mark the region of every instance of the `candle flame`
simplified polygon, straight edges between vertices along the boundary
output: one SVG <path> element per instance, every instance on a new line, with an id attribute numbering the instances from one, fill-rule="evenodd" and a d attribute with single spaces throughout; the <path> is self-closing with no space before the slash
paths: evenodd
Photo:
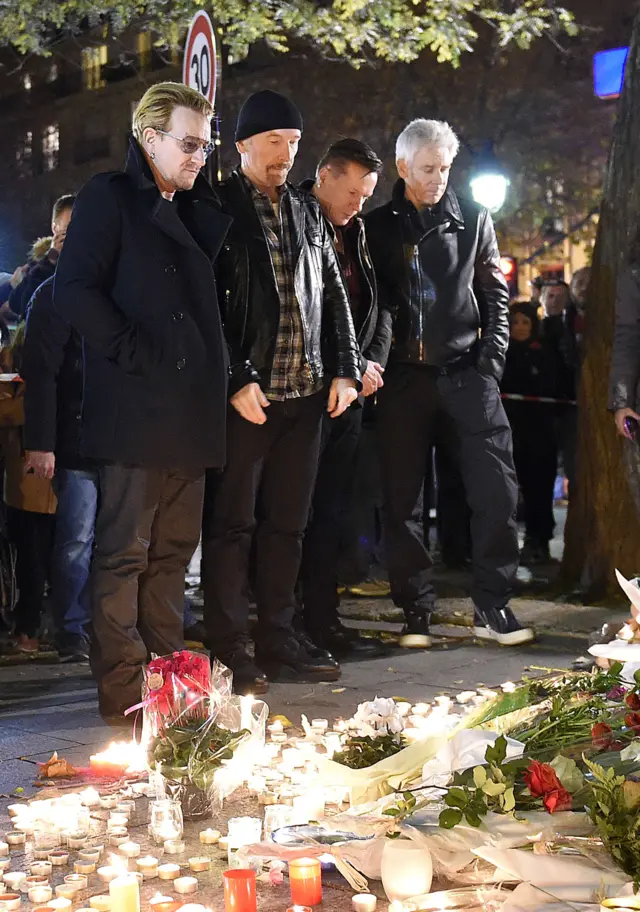
<path id="1" fill-rule="evenodd" d="M 106 750 L 91 756 L 90 761 L 91 765 L 98 766 L 102 764 L 117 767 L 128 773 L 144 772 L 147 768 L 146 757 L 146 750 L 141 743 L 132 740 L 128 742 L 111 742 Z"/>

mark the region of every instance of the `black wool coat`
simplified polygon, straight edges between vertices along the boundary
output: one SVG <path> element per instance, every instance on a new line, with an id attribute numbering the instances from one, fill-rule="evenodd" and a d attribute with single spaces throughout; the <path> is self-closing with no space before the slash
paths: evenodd
<path id="1" fill-rule="evenodd" d="M 80 453 L 88 458 L 132 464 L 191 470 L 224 465 L 228 359 L 216 294 L 213 265 L 231 223 L 204 177 L 199 175 L 192 191 L 177 192 L 172 202 L 162 198 L 140 146 L 132 138 L 125 171 L 98 174 L 82 188 L 77 198 L 54 282 L 54 306 L 83 338 L 84 382 L 80 424 Z"/>

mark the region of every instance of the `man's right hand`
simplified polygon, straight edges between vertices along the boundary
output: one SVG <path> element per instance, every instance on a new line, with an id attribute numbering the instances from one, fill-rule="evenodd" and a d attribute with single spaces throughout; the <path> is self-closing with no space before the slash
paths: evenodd
<path id="1" fill-rule="evenodd" d="M 368 361 L 366 369 L 362 376 L 362 394 L 367 397 L 373 394 L 384 385 L 382 377 L 384 370 L 381 365 L 376 362 Z"/>
<path id="2" fill-rule="evenodd" d="M 37 477 L 52 480 L 55 470 L 55 456 L 53 452 L 35 451 L 27 451 L 25 453 L 24 469 L 23 467 L 24 474 L 33 474 Z"/>
<path id="3" fill-rule="evenodd" d="M 627 430 L 624 423 L 626 418 L 630 418 L 640 423 L 640 415 L 630 408 L 623 408 L 615 411 L 614 416 L 616 427 L 619 434 L 627 439 L 631 439 L 631 436 Z"/>
<path id="4" fill-rule="evenodd" d="M 244 419 L 252 423 L 259 424 L 264 424 L 267 419 L 264 409 L 270 405 L 259 384 L 254 382 L 247 385 L 232 396 L 230 400 L 233 406 Z"/>

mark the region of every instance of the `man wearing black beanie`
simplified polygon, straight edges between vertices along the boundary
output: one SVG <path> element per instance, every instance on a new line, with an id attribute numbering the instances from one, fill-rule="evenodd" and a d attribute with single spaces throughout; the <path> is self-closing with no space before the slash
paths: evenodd
<path id="1" fill-rule="evenodd" d="M 341 672 L 334 658 L 293 630 L 294 591 L 317 467 L 323 411 L 338 418 L 356 398 L 360 380 L 360 357 L 345 286 L 319 205 L 313 197 L 287 183 L 302 133 L 302 118 L 296 106 L 284 96 L 266 89 L 247 98 L 237 121 L 236 144 L 242 163 L 219 190 L 224 209 L 234 221 L 219 263 L 218 282 L 226 337 L 230 353 L 230 403 L 227 428 L 227 465 L 222 473 L 209 478 L 202 556 L 206 622 L 215 655 L 233 670 L 236 692 L 265 693 L 269 680 L 335 680 Z M 248 562 L 255 533 L 256 573 L 253 587 L 258 615 L 255 660 L 248 653 Z"/>

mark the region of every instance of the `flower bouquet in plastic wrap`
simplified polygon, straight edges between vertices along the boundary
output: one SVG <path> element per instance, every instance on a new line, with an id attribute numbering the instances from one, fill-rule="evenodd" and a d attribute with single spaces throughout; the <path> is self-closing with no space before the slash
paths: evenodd
<path id="1" fill-rule="evenodd" d="M 143 728 L 150 771 L 154 774 L 157 792 L 180 800 L 185 818 L 203 817 L 209 813 L 215 794 L 215 773 L 232 761 L 239 746 L 253 734 L 251 728 L 242 728 L 242 714 L 233 710 L 238 698 L 231 697 L 232 675 L 226 667 L 216 662 L 212 668 L 206 656 L 184 650 L 171 655 L 154 658 L 145 669 L 142 706 L 144 714 Z"/>

